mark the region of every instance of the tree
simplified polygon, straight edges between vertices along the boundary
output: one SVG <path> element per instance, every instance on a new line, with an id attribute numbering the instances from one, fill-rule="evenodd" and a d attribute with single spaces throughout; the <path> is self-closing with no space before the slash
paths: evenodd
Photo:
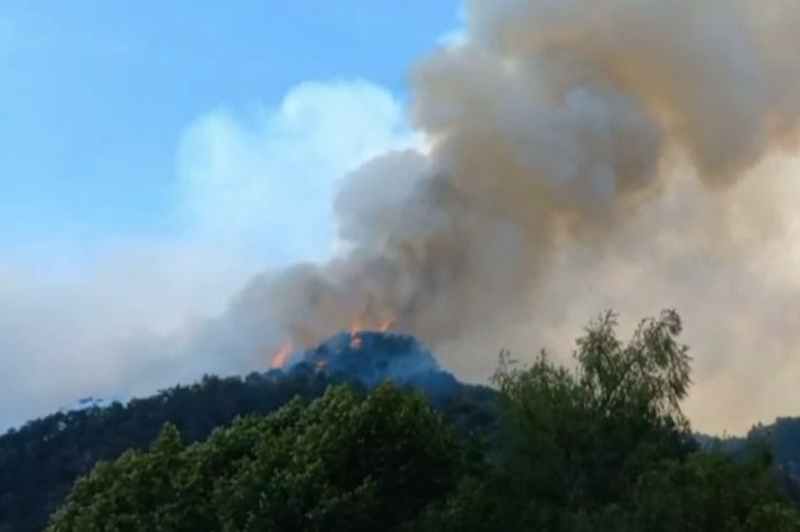
<path id="1" fill-rule="evenodd" d="M 487 458 L 486 473 L 461 483 L 458 490 L 424 517 L 420 530 L 434 532 L 458 531 L 471 532 L 539 530 L 551 532 L 653 532 L 666 531 L 742 532 L 759 529 L 797 530 L 798 514 L 776 487 L 770 455 L 761 448 L 740 458 L 698 447 L 680 405 L 691 385 L 689 349 L 678 341 L 682 328 L 678 314 L 667 310 L 656 319 L 643 320 L 627 344 L 616 338 L 617 316 L 608 312 L 590 325 L 576 343 L 573 369 L 556 364 L 544 352 L 529 366 L 520 368 L 504 353 L 494 381 L 499 391 L 499 427 Z"/>
<path id="2" fill-rule="evenodd" d="M 501 418 L 506 428 L 506 452 L 498 458 L 514 492 L 534 495 L 539 502 L 534 510 L 551 527 L 555 518 L 549 508 L 579 509 L 617 502 L 629 491 L 638 474 L 654 459 L 681 455 L 692 447 L 692 437 L 679 405 L 688 391 L 690 361 L 686 347 L 676 341 L 682 327 L 677 313 L 666 311 L 657 319 L 643 320 L 627 345 L 616 337 L 617 315 L 607 313 L 590 325 L 576 343 L 574 358 L 577 364 L 573 370 L 552 363 L 544 352 L 529 368 L 515 369 L 506 359 L 495 377 L 500 393 Z"/>
<path id="3" fill-rule="evenodd" d="M 64 505 L 53 517 L 49 532 L 155 530 L 172 532 L 202 530 L 238 531 L 371 530 L 393 530 L 414 521 L 429 504 L 444 497 L 457 484 L 463 470 L 463 452 L 458 438 L 433 412 L 423 396 L 400 391 L 386 383 L 363 399 L 347 387 L 334 387 L 307 406 L 295 400 L 271 416 L 241 418 L 229 429 L 217 431 L 204 443 L 184 448 L 175 427 L 167 426 L 147 452 L 128 453 L 116 462 L 99 465 L 88 477 L 78 482 Z"/>
<path id="4" fill-rule="evenodd" d="M 188 445 L 206 440 L 214 429 L 229 426 L 237 416 L 272 413 L 296 396 L 308 400 L 322 396 L 329 385 L 345 382 L 359 386 L 359 371 L 352 375 L 318 371 L 313 364 L 301 364 L 284 373 L 250 374 L 245 379 L 206 377 L 193 385 L 172 387 L 153 396 L 79 411 L 61 412 L 36 420 L 0 436 L 0 532 L 42 532 L 55 509 L 63 504 L 76 480 L 89 474 L 97 462 L 118 460 L 127 450 L 146 451 L 165 423 L 174 424 L 179 430 L 183 441 Z M 424 389 L 437 392 L 428 395 L 433 407 L 462 432 L 474 432 L 491 424 L 493 391 L 486 387 L 460 384 L 453 380 L 443 387 L 434 379 L 420 381 Z M 409 341 L 388 336 L 378 352 L 384 362 L 395 356 L 401 356 Z M 374 386 L 361 384 L 362 392 Z M 368 341 L 364 348 L 376 347 Z"/>
<path id="5" fill-rule="evenodd" d="M 493 430 L 484 440 L 464 439 L 437 416 L 422 395 L 403 392 L 386 383 L 367 395 L 346 387 L 332 387 L 312 403 L 294 399 L 272 415 L 239 417 L 230 428 L 215 430 L 205 442 L 184 445 L 177 429 L 168 425 L 146 451 L 130 451 L 114 462 L 99 464 L 90 475 L 77 483 L 62 508 L 54 515 L 48 532 L 194 531 L 247 532 L 315 531 L 478 532 L 539 530 L 545 532 L 752 532 L 757 531 L 800 532 L 800 515 L 783 488 L 790 478 L 777 469 L 765 435 L 760 445 L 754 432 L 748 445 L 698 445 L 680 405 L 691 385 L 688 349 L 677 340 L 683 327 L 677 314 L 668 310 L 655 319 L 642 320 L 629 342 L 618 341 L 616 315 L 607 313 L 591 324 L 577 341 L 572 368 L 556 364 L 544 352 L 528 367 L 518 367 L 504 354 L 494 380 L 496 391 L 492 423 L 478 423 Z M 453 421 L 466 426 L 484 418 L 484 414 L 455 399 Z"/>
<path id="6" fill-rule="evenodd" d="M 95 467 L 90 475 L 76 483 L 66 505 L 56 513 L 50 529 L 54 531 L 70 530 L 122 532 L 128 530 L 157 530 L 165 532 L 189 531 L 196 521 L 191 515 L 197 511 L 186 504 L 186 493 L 181 481 L 186 467 L 186 456 L 179 432 L 174 425 L 167 424 L 147 452 L 129 451 L 113 463 L 102 463 Z"/>

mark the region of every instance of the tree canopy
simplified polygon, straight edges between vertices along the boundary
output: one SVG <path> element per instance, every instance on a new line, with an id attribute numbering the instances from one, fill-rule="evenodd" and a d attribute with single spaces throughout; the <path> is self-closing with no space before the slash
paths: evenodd
<path id="1" fill-rule="evenodd" d="M 239 418 L 230 428 L 215 431 L 206 442 L 185 447 L 175 426 L 168 424 L 146 452 L 128 452 L 115 462 L 98 465 L 89 476 L 77 482 L 65 505 L 56 513 L 48 530 L 54 532 L 152 530 L 193 532 L 199 530 L 254 531 L 394 530 L 409 522 L 431 502 L 441 498 L 454 488 L 463 467 L 464 457 L 456 433 L 444 425 L 421 395 L 403 393 L 386 383 L 362 401 L 350 388 L 339 386 L 330 388 L 323 397 L 305 406 L 296 399 L 270 416 Z"/>
<path id="2" fill-rule="evenodd" d="M 773 460 L 764 447 L 756 444 L 737 457 L 716 448 L 700 448 L 679 405 L 691 386 L 689 349 L 678 341 L 682 328 L 678 314 L 667 310 L 657 319 L 643 320 L 628 344 L 616 338 L 616 316 L 609 312 L 593 323 L 577 342 L 574 369 L 554 364 L 544 352 L 532 365 L 517 370 L 507 359 L 494 378 L 501 396 L 497 406 L 501 426 L 487 455 L 488 473 L 465 480 L 442 508 L 428 515 L 428 531 L 542 530 L 551 532 L 610 531 L 699 531 L 800 530 L 797 508 L 777 482 Z"/>
<path id="3" fill-rule="evenodd" d="M 201 440 L 186 439 L 177 426 L 168 423 L 147 448 L 131 450 L 116 459 L 100 463 L 78 481 L 51 520 L 47 532 L 219 531 L 224 532 L 393 530 L 399 532 L 496 531 L 597 532 L 692 531 L 705 532 L 800 531 L 796 482 L 774 458 L 761 428 L 737 445 L 700 444 L 680 406 L 691 388 L 689 350 L 679 340 L 683 324 L 675 311 L 664 311 L 660 316 L 642 321 L 628 342 L 618 339 L 616 314 L 602 314 L 577 341 L 572 365 L 559 364 L 544 352 L 529 365 L 518 365 L 505 353 L 493 381 L 493 423 L 480 425 L 491 430 L 465 431 L 462 417 L 437 413 L 423 395 L 385 384 L 367 393 L 342 385 L 331 386 L 314 401 L 291 400 L 274 413 L 245 415 Z M 448 411 L 468 410 L 461 397 Z"/>
<path id="4" fill-rule="evenodd" d="M 358 382 L 298 368 L 282 375 L 253 373 L 245 378 L 209 376 L 194 384 L 166 389 L 151 397 L 135 399 L 127 403 L 54 414 L 31 422 L 0 437 L 0 532 L 42 532 L 52 512 L 63 503 L 77 479 L 88 474 L 98 462 L 115 460 L 129 450 L 145 451 L 166 424 L 173 424 L 186 444 L 205 441 L 214 429 L 229 426 L 237 417 L 270 414 L 295 397 L 306 401 L 322 396 L 328 387 L 346 382 L 363 395 L 367 389 Z M 461 432 L 467 433 L 492 423 L 491 402 L 495 392 L 486 387 L 458 384 L 444 399 L 439 398 L 431 404 Z"/>

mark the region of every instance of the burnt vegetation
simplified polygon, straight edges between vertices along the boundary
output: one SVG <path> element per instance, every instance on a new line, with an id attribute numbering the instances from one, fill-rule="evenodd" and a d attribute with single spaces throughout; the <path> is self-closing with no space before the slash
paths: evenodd
<path id="1" fill-rule="evenodd" d="M 355 349 L 342 336 L 318 347 L 292 369 L 238 378 L 207 377 L 192 386 L 177 386 L 149 398 L 51 415 L 0 437 L 0 532 L 184 531 L 517 531 L 800 531 L 797 476 L 800 453 L 800 420 L 780 419 L 771 427 L 756 426 L 746 438 L 720 440 L 694 434 L 680 407 L 690 388 L 690 356 L 679 340 L 682 322 L 675 312 L 666 312 L 643 323 L 626 343 L 616 336 L 616 316 L 608 312 L 591 324 L 577 342 L 573 364 L 562 365 L 542 354 L 531 365 L 518 365 L 504 355 L 490 387 L 464 385 L 451 377 L 412 338 L 368 333 Z"/>

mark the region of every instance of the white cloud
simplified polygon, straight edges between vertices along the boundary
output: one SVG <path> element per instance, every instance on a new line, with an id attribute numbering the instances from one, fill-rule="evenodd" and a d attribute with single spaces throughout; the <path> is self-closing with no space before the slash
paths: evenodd
<path id="1" fill-rule="evenodd" d="M 12 259 L 0 260 L 0 371 L 0 427 L 71 404 L 80 397 L 93 394 L 106 394 L 125 384 L 128 374 L 143 366 L 158 373 L 158 354 L 142 354 L 143 358 L 128 359 L 129 344 L 139 336 L 168 333 L 181 327 L 195 315 L 219 306 L 221 295 L 237 286 L 234 275 L 243 271 L 239 265 L 224 257 L 216 257 L 205 249 L 181 243 L 172 244 L 149 242 L 142 245 L 133 244 L 107 254 L 84 271 L 66 278 L 32 273 Z"/>
<path id="2" fill-rule="evenodd" d="M 456 14 L 456 18 L 457 26 L 443 33 L 437 40 L 438 46 L 451 47 L 463 44 L 467 38 L 467 14 L 465 5 L 462 2 L 458 7 Z"/>
<path id="3" fill-rule="evenodd" d="M 63 251 L 55 247 L 39 247 L 32 257 L 0 255 L 0 427 L 63 407 L 86 395 L 107 395 L 123 389 L 147 392 L 175 382 L 188 361 L 174 360 L 175 354 L 140 348 L 155 336 L 180 336 L 193 319 L 220 311 L 228 299 L 256 270 L 298 258 L 321 257 L 331 244 L 330 209 L 336 182 L 345 172 L 376 153 L 412 142 L 400 106 L 386 90 L 364 81 L 337 81 L 329 83 L 306 83 L 291 90 L 277 108 L 239 115 L 223 109 L 210 112 L 189 126 L 180 140 L 175 211 L 185 230 L 180 237 L 122 238 L 108 244 L 90 260 L 80 259 L 81 270 L 67 274 L 34 267 L 46 257 Z M 205 362 L 192 359 L 192 368 L 202 368 Z M 75 256 L 84 256 L 84 250 L 72 249 Z"/>
<path id="4" fill-rule="evenodd" d="M 269 246 L 265 251 L 284 260 L 318 255 L 332 239 L 331 199 L 338 178 L 361 162 L 389 148 L 405 146 L 413 141 L 404 120 L 403 111 L 391 95 L 379 87 L 363 81 L 341 81 L 330 83 L 306 83 L 290 91 L 277 110 L 264 112 L 261 108 L 249 123 L 224 109 L 209 113 L 190 127 L 182 142 L 179 169 L 183 213 L 196 229 L 227 246 L 246 248 Z"/>
<path id="5" fill-rule="evenodd" d="M 454 47 L 463 44 L 466 40 L 466 34 L 465 30 L 461 29 L 456 29 L 449 31 L 440 36 L 436 43 L 441 46 L 450 47 Z"/>

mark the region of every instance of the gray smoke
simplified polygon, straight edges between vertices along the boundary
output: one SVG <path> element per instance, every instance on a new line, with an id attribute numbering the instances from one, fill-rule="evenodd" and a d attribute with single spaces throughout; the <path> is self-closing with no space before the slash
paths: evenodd
<path id="1" fill-rule="evenodd" d="M 345 178 L 335 202 L 338 236 L 347 248 L 327 264 L 303 264 L 254 278 L 221 319 L 190 342 L 197 349 L 213 349 L 244 367 L 266 366 L 272 353 L 288 340 L 299 346 L 312 345 L 360 320 L 361 326 L 375 328 L 392 319 L 396 330 L 415 335 L 464 378 L 481 379 L 491 373 L 500 347 L 512 347 L 520 358 L 545 346 L 566 354 L 581 325 L 608 306 L 633 320 L 673 306 L 684 316 L 696 363 L 696 389 L 689 410 L 700 428 L 741 430 L 758 419 L 800 411 L 794 384 L 799 375 L 800 270 L 794 233 L 798 174 L 792 158 L 800 131 L 800 9 L 790 0 L 470 0 L 467 4 L 468 32 L 465 43 L 435 50 L 412 70 L 412 122 L 426 139 L 426 150 L 386 153 Z"/>

